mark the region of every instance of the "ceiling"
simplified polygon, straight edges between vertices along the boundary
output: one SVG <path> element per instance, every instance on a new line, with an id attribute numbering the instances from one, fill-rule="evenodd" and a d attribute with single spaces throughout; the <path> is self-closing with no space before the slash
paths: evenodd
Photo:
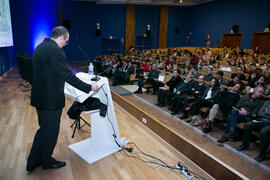
<path id="1" fill-rule="evenodd" d="M 74 1 L 88 1 L 95 2 L 98 4 L 130 4 L 147 5 L 161 5 L 178 6 L 191 6 L 200 4 L 212 1 L 214 0 L 71 0 Z M 180 2 L 181 1 L 183 2 Z"/>

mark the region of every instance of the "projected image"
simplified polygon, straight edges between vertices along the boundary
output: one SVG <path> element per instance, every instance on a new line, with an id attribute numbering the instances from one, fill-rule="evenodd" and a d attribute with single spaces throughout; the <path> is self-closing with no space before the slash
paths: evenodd
<path id="1" fill-rule="evenodd" d="M 12 30 L 11 21 L 10 11 L 9 0 L 1 0 L 0 3 L 0 47 L 13 46 Z"/>

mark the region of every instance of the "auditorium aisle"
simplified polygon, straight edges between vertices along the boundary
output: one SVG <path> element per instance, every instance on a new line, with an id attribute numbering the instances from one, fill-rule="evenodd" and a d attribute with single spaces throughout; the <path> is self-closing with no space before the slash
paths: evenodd
<path id="1" fill-rule="evenodd" d="M 22 81 L 17 73 L 17 69 L 13 69 L 0 83 L 0 140 L 0 179 L 6 180 L 15 179 L 47 179 L 53 180 L 56 179 L 75 180 L 86 179 L 118 179 L 186 179 L 180 173 L 174 170 L 170 170 L 163 168 L 152 168 L 140 161 L 126 156 L 123 152 L 118 152 L 90 165 L 81 159 L 67 147 L 68 145 L 86 138 L 90 137 L 90 128 L 84 126 L 82 130 L 77 131 L 74 139 L 71 138 L 72 130 L 69 125 L 74 121 L 69 119 L 66 113 L 72 101 L 67 98 L 66 107 L 63 111 L 61 123 L 61 128 L 57 146 L 54 153 L 54 157 L 67 162 L 67 166 L 57 170 L 43 170 L 39 167 L 31 174 L 27 174 L 25 170 L 26 160 L 30 149 L 34 134 L 38 127 L 35 109 L 29 105 L 30 99 L 30 91 L 26 92 L 21 92 L 18 83 Z M 211 179 L 208 175 L 187 159 L 180 153 L 174 149 L 130 115 L 118 105 L 114 103 L 117 118 L 119 127 L 120 135 L 126 137 L 130 140 L 135 142 L 142 150 L 158 157 L 170 164 L 176 165 L 177 161 L 181 161 L 192 170 L 202 175 L 207 179 Z M 90 118 L 86 115 L 82 115 L 85 119 Z"/>

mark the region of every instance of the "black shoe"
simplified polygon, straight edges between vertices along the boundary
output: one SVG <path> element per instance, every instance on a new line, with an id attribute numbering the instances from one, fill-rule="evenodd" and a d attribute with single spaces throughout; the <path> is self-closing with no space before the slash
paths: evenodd
<path id="1" fill-rule="evenodd" d="M 208 120 L 205 122 L 205 125 L 203 129 L 201 130 L 205 133 L 208 133 L 212 131 L 212 121 Z"/>
<path id="2" fill-rule="evenodd" d="M 179 116 L 179 119 L 188 119 L 188 115 L 187 114 L 183 114 L 180 118 Z"/>
<path id="3" fill-rule="evenodd" d="M 138 90 L 133 93 L 141 94 L 143 92 Z"/>
<path id="4" fill-rule="evenodd" d="M 56 162 L 48 166 L 42 166 L 43 169 L 55 169 L 60 168 L 67 165 L 66 164 L 65 162 L 57 161 Z"/>
<path id="5" fill-rule="evenodd" d="M 229 140 L 228 139 L 224 134 L 220 139 L 217 140 L 218 143 L 223 143 Z"/>
<path id="6" fill-rule="evenodd" d="M 173 115 L 175 115 L 179 113 L 174 111 L 170 114 Z"/>
<path id="7" fill-rule="evenodd" d="M 248 148 L 249 146 L 250 145 L 242 144 L 236 148 L 238 151 L 242 151 Z"/>
<path id="8" fill-rule="evenodd" d="M 32 165 L 28 162 L 27 161 L 26 171 L 29 173 L 33 172 L 35 168 L 36 168 L 42 164 L 40 163 L 36 163 Z"/>
<path id="9" fill-rule="evenodd" d="M 261 161 L 265 160 L 265 156 L 264 155 L 260 155 L 259 153 L 259 155 L 255 157 L 255 160 L 259 162 L 263 162 Z"/>
<path id="10" fill-rule="evenodd" d="M 160 103 L 158 103 L 154 105 L 159 106 L 160 106 Z"/>
<path id="11" fill-rule="evenodd" d="M 159 107 L 164 107 L 165 105 L 164 104 L 160 104 Z"/>

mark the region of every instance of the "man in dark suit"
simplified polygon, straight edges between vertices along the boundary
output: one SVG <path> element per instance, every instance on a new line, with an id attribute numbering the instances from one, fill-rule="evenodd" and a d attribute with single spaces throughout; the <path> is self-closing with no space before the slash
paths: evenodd
<path id="1" fill-rule="evenodd" d="M 149 73 L 147 77 L 146 76 L 144 80 L 139 80 L 138 83 L 139 89 L 138 87 L 137 91 L 134 92 L 136 93 L 142 93 L 142 89 L 143 85 L 148 84 L 152 84 L 154 83 L 154 79 L 157 79 L 159 75 L 159 71 L 157 70 L 157 66 L 158 65 L 154 64 L 152 65 L 152 69 Z"/>
<path id="2" fill-rule="evenodd" d="M 36 133 L 27 163 L 26 171 L 31 172 L 38 166 L 41 165 L 43 169 L 58 168 L 65 166 L 66 162 L 57 161 L 51 156 L 57 141 L 59 130 L 62 109 L 65 105 L 64 86 L 65 82 L 66 82 L 86 93 L 93 91 L 97 91 L 98 88 L 96 83 L 92 83 L 91 85 L 85 83 L 80 80 L 71 72 L 66 63 L 66 58 L 64 50 L 62 49 L 67 43 L 69 39 L 69 34 L 66 28 L 57 25 L 51 32 L 51 37 L 44 40 L 35 50 L 32 57 L 33 61 L 33 77 L 31 97 L 31 105 L 35 107 L 37 112 L 39 125 L 40 127 Z"/>
<path id="3" fill-rule="evenodd" d="M 158 95 L 158 103 L 156 105 L 160 107 L 164 107 L 165 105 L 165 100 L 168 95 L 173 93 L 173 90 L 182 80 L 177 70 L 176 69 L 173 73 L 173 77 L 166 83 L 165 84 L 164 86 L 163 84 L 163 89 L 160 89 Z"/>

